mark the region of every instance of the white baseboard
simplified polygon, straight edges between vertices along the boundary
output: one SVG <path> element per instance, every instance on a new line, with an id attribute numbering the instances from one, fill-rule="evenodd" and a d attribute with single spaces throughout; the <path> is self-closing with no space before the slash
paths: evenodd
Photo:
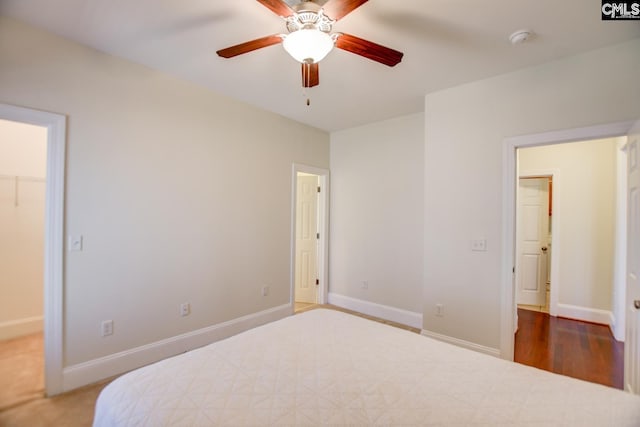
<path id="1" fill-rule="evenodd" d="M 346 296 L 333 293 L 329 293 L 328 298 L 329 303 L 340 307 L 376 317 L 421 329 L 422 327 L 422 313 L 411 312 L 406 310 L 362 300 Z"/>
<path id="2" fill-rule="evenodd" d="M 612 334 L 616 340 L 620 342 L 624 342 L 625 340 L 625 333 L 626 331 L 618 325 L 616 321 L 616 317 L 614 315 L 612 311 L 611 313 L 609 326 L 612 333 Z"/>
<path id="3" fill-rule="evenodd" d="M 0 323 L 0 340 L 4 340 L 39 332 L 43 331 L 43 316 L 34 316 Z"/>
<path id="4" fill-rule="evenodd" d="M 67 391 L 127 372 L 169 357 L 174 356 L 228 337 L 263 324 L 271 322 L 289 316 L 294 312 L 291 304 L 286 304 L 277 307 L 183 334 L 170 338 L 64 368 L 63 373 L 63 391 Z"/>
<path id="5" fill-rule="evenodd" d="M 611 311 L 584 307 L 559 303 L 557 306 L 557 316 L 572 319 L 611 326 L 613 325 L 613 315 Z"/>
<path id="6" fill-rule="evenodd" d="M 501 354 L 500 349 L 483 346 L 475 343 L 440 334 L 423 329 L 421 333 L 424 336 L 455 345 L 461 347 L 475 351 L 493 356 L 500 358 Z"/>

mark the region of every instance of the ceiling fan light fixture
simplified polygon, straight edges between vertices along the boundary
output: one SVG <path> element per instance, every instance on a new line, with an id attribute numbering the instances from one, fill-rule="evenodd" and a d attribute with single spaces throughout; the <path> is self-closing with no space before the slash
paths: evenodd
<path id="1" fill-rule="evenodd" d="M 332 33 L 333 24 L 368 1 L 366 0 L 315 0 L 311 1 L 299 0 L 257 0 L 264 6 L 285 20 L 288 34 L 275 34 L 235 45 L 216 51 L 219 56 L 225 58 L 231 58 L 273 45 L 282 43 L 286 52 L 301 64 L 303 88 L 313 87 L 319 85 L 319 62 L 324 58 L 335 48 L 358 55 L 387 66 L 392 67 L 400 63 L 404 54 L 401 52 L 346 33 Z M 325 15 L 323 5 L 328 7 L 329 13 L 333 18 Z"/>
<path id="2" fill-rule="evenodd" d="M 290 33 L 283 39 L 283 47 L 295 60 L 301 63 L 318 63 L 332 50 L 335 44 L 335 39 L 329 34 L 314 28 L 312 29 L 301 29 Z"/>

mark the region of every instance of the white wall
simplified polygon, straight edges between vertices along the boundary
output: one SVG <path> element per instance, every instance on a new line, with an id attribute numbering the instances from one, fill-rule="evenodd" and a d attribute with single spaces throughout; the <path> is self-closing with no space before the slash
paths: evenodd
<path id="1" fill-rule="evenodd" d="M 640 39 L 430 94 L 425 99 L 425 237 L 424 329 L 436 333 L 497 350 L 500 346 L 501 292 L 502 268 L 511 270 L 511 266 L 502 266 L 502 151 L 505 138 L 562 129 L 568 129 L 640 118 L 640 82 L 637 78 L 637 71 L 640 67 Z M 471 252 L 470 241 L 480 235 L 488 240 L 488 252 Z M 435 306 L 438 302 L 444 304 L 444 317 L 436 316 Z"/>
<path id="2" fill-rule="evenodd" d="M 12 42 L 0 44 L 0 102 L 60 113 L 68 116 L 65 218 L 65 233 L 84 236 L 82 252 L 67 252 L 65 257 L 64 366 L 68 369 L 113 354 L 265 310 L 290 304 L 291 172 L 293 162 L 329 168 L 329 137 L 326 133 L 218 95 L 200 87 L 65 40 L 54 35 L 6 18 L 0 18 L 0 39 Z M 100 322 L 106 319 L 114 320 L 114 335 L 104 338 L 100 336 Z M 191 302 L 192 314 L 180 318 L 178 307 L 181 302 Z M 260 294 L 265 283 L 271 287 L 267 298 Z M 131 369 L 126 363 L 120 369 Z"/>
<path id="3" fill-rule="evenodd" d="M 351 300 L 335 299 L 340 296 L 356 299 L 360 310 L 372 309 L 370 305 L 360 303 L 369 302 L 421 314 L 422 281 L 423 177 L 424 122 L 422 113 L 331 133 L 331 158 L 332 188 L 331 197 L 330 282 L 331 302 L 343 305 Z M 368 281 L 368 289 L 362 289 L 362 281 Z M 385 316 L 384 312 L 375 313 Z"/>
<path id="4" fill-rule="evenodd" d="M 43 253 L 45 185 L 47 138 L 47 130 L 41 127 L 0 120 L 0 339 L 6 339 L 42 330 L 43 302 Z"/>
<path id="5" fill-rule="evenodd" d="M 559 262 L 551 267 L 558 270 L 558 283 L 551 283 L 551 287 L 558 287 L 558 315 L 592 321 L 600 310 L 611 313 L 613 306 L 614 246 L 616 183 L 616 159 L 615 155 L 616 139 L 610 139 L 528 148 L 518 150 L 518 164 L 520 172 L 548 169 L 557 170 L 561 178 L 554 180 L 554 190 L 559 195 L 554 206 L 554 212 L 559 215 L 558 228 L 553 231 L 560 244 L 558 251 Z M 575 317 L 582 314 L 589 316 L 591 312 L 592 317 Z"/>

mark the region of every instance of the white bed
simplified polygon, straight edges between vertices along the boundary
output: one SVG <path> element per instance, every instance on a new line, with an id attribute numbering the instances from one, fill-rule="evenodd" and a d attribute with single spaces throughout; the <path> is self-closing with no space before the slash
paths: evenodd
<path id="1" fill-rule="evenodd" d="M 138 426 L 326 425 L 514 426 L 640 426 L 640 397 L 606 387 L 573 379 L 460 348 L 400 329 L 332 310 L 318 309 L 277 321 L 170 359 L 142 368 L 118 378 L 103 390 L 97 401 L 94 427 Z"/>

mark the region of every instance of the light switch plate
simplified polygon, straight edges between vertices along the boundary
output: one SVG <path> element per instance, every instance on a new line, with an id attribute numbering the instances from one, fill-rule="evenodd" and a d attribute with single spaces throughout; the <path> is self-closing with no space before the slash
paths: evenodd
<path id="1" fill-rule="evenodd" d="M 71 252 L 78 251 L 82 251 L 83 247 L 83 236 L 81 235 L 75 235 L 77 236 L 70 235 L 69 238 L 69 244 L 68 242 L 69 248 L 67 249 Z"/>

